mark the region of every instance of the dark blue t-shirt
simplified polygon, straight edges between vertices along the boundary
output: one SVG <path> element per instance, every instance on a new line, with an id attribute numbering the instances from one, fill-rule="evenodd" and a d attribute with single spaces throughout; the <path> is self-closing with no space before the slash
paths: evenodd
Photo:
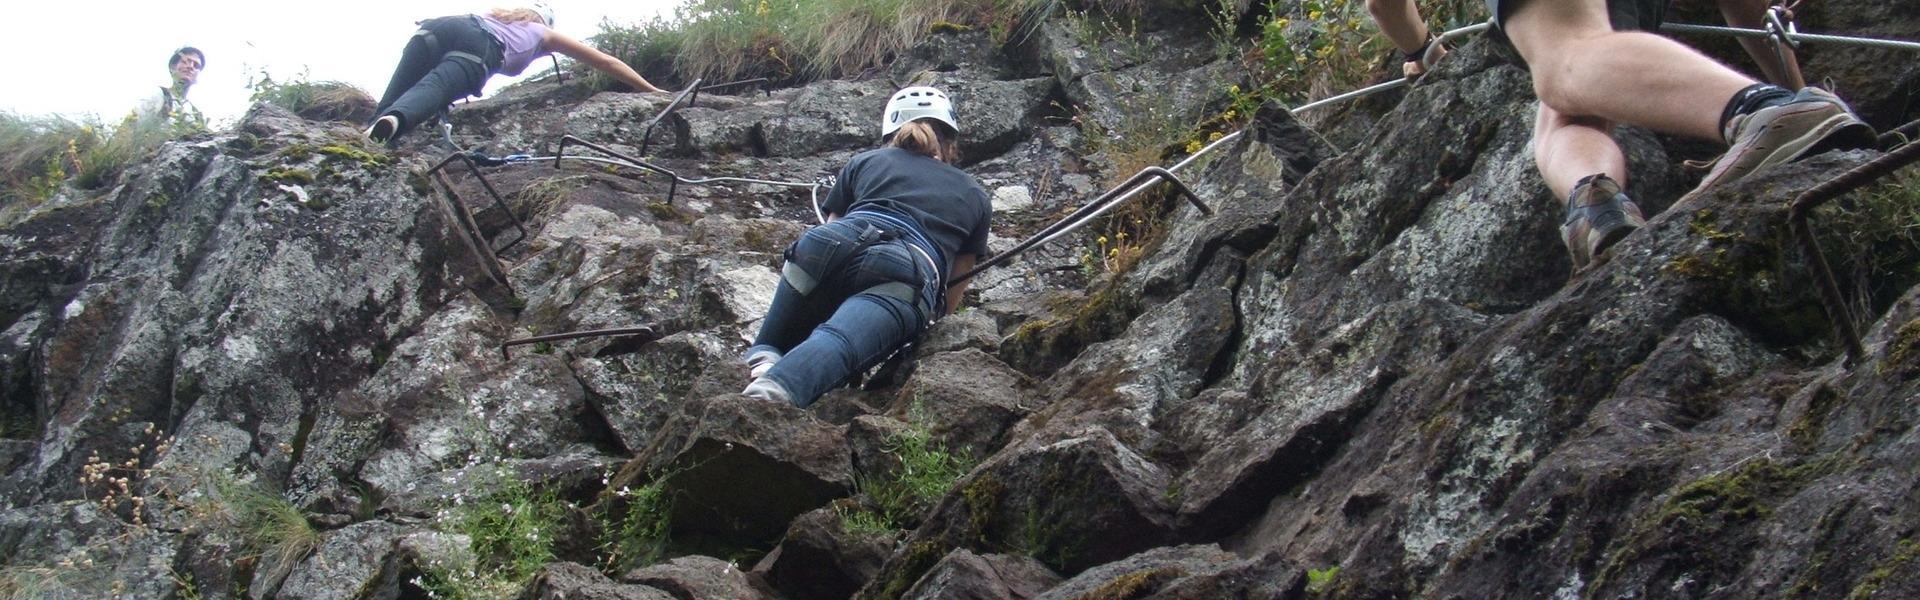
<path id="1" fill-rule="evenodd" d="M 830 214 L 844 216 L 854 211 L 875 210 L 905 218 L 919 226 L 921 230 L 938 248 L 947 264 L 942 267 L 950 270 L 953 257 L 962 254 L 986 255 L 991 205 L 988 195 L 970 175 L 939 160 L 896 147 L 887 147 L 861 153 L 850 160 L 842 170 L 822 208 Z"/>

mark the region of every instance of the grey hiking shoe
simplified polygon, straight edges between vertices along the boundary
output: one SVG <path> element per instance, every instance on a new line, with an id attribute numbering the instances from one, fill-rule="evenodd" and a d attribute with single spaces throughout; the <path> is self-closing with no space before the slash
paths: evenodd
<path id="1" fill-rule="evenodd" d="M 792 395 L 783 385 L 768 377 L 757 377 L 741 393 L 746 396 L 793 405 Z"/>
<path id="2" fill-rule="evenodd" d="M 1729 144 L 1729 149 L 1714 165 L 1695 190 L 1704 190 L 1718 184 L 1737 180 L 1766 167 L 1837 149 L 1856 149 L 1874 147 L 1878 138 L 1872 127 L 1856 117 L 1841 99 L 1822 89 L 1808 87 L 1800 90 L 1786 103 L 1735 116 L 1727 123 L 1723 133 Z"/>
<path id="3" fill-rule="evenodd" d="M 761 377 L 784 357 L 781 353 L 771 350 L 759 350 L 749 354 L 744 360 L 750 370 L 750 377 L 757 379 Z"/>
<path id="4" fill-rule="evenodd" d="M 1593 260 L 1629 234 L 1645 224 L 1645 220 L 1636 204 L 1625 195 L 1617 183 L 1603 174 L 1596 174 L 1580 181 L 1569 195 L 1567 218 L 1560 229 L 1563 241 L 1567 246 L 1575 271 L 1586 268 Z"/>

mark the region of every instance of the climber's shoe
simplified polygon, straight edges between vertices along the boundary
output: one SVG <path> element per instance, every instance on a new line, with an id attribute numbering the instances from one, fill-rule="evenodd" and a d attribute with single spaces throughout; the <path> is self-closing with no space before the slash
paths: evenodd
<path id="1" fill-rule="evenodd" d="M 1560 229 L 1563 241 L 1567 246 L 1575 271 L 1585 268 L 1598 256 L 1632 232 L 1645 225 L 1645 220 L 1636 204 L 1623 193 L 1619 185 L 1604 174 L 1595 174 L 1579 181 L 1570 194 L 1566 219 Z"/>
<path id="2" fill-rule="evenodd" d="M 784 386 L 771 378 L 762 376 L 753 380 L 741 393 L 746 396 L 788 404 L 793 404 L 792 395 Z"/>
<path id="3" fill-rule="evenodd" d="M 377 119 L 364 132 L 369 139 L 376 143 L 385 144 L 392 140 L 399 125 L 396 115 L 386 115 Z"/>
<path id="4" fill-rule="evenodd" d="M 1705 190 L 1718 184 L 1737 180 L 1763 168 L 1838 149 L 1857 149 L 1874 147 L 1877 143 L 1877 135 L 1871 126 L 1859 119 L 1841 99 L 1819 88 L 1807 87 L 1798 91 L 1787 102 L 1731 117 L 1722 132 L 1729 145 L 1728 151 L 1719 158 L 1695 190 Z"/>
<path id="5" fill-rule="evenodd" d="M 750 352 L 744 360 L 750 370 L 750 377 L 757 379 L 765 375 L 783 356 L 779 351 L 764 348 Z"/>

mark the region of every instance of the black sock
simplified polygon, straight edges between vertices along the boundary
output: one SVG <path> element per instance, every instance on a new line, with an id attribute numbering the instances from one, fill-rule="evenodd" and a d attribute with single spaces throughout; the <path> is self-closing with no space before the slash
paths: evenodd
<path id="1" fill-rule="evenodd" d="M 1786 103 L 1793 97 L 1794 92 L 1773 84 L 1763 83 L 1756 83 L 1741 90 L 1734 95 L 1723 109 L 1720 121 L 1723 130 L 1734 116 L 1751 113 L 1762 108 Z"/>

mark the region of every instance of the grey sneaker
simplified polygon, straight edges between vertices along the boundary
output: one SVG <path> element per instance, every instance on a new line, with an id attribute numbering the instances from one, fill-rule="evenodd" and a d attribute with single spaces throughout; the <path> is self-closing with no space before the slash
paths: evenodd
<path id="1" fill-rule="evenodd" d="M 1800 90 L 1786 103 L 1735 116 L 1727 124 L 1723 134 L 1730 144 L 1727 152 L 1719 159 L 1697 187 L 1696 191 L 1707 189 L 1720 183 L 1735 181 L 1763 168 L 1832 150 L 1869 148 L 1877 144 L 1877 136 L 1872 127 L 1856 117 L 1841 99 L 1822 89 L 1807 87 Z"/>
<path id="2" fill-rule="evenodd" d="M 791 393 L 783 385 L 768 377 L 757 377 L 741 393 L 746 396 L 788 404 L 793 404 Z"/>
<path id="3" fill-rule="evenodd" d="M 1645 225 L 1645 220 L 1639 208 L 1621 190 L 1619 185 L 1604 174 L 1596 174 L 1580 181 L 1569 195 L 1567 218 L 1560 229 L 1563 241 L 1567 246 L 1575 271 L 1586 268 L 1593 260 L 1636 229 Z"/>
<path id="4" fill-rule="evenodd" d="M 760 350 L 747 355 L 745 361 L 750 370 L 750 377 L 757 379 L 761 377 L 784 357 L 781 353 L 771 350 Z"/>

